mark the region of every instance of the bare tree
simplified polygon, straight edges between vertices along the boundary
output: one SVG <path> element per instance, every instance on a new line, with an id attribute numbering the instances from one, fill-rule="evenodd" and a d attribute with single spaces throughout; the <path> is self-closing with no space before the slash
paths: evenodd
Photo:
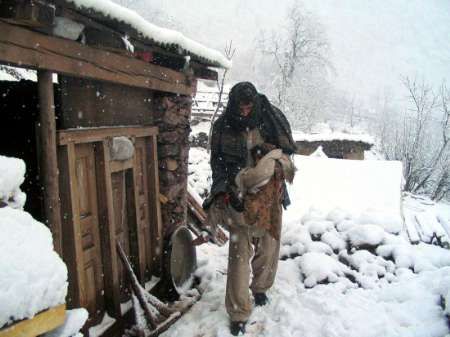
<path id="1" fill-rule="evenodd" d="M 274 95 L 276 104 L 284 111 L 289 104 L 289 91 L 292 87 L 295 81 L 299 84 L 298 80 L 302 75 L 299 71 L 300 69 L 318 67 L 325 67 L 330 66 L 327 58 L 328 44 L 322 26 L 311 15 L 307 14 L 299 2 L 297 0 L 291 8 L 290 8 L 286 17 L 286 25 L 279 30 L 273 31 L 268 35 L 262 32 L 258 42 L 258 48 L 263 54 L 271 59 L 275 67 L 277 73 L 273 82 L 276 89 Z"/>
<path id="2" fill-rule="evenodd" d="M 442 126 L 442 138 L 443 142 L 434 162 L 434 168 L 439 167 L 439 172 L 434 182 L 435 189 L 432 195 L 432 200 L 439 200 L 450 197 L 450 121 L 450 91 L 444 83 L 441 87 L 441 107 L 443 115 L 441 126 Z"/>
<path id="3" fill-rule="evenodd" d="M 436 188 L 432 195 L 432 199 L 436 201 L 439 201 L 445 198 L 450 198 L 450 165 L 446 165 L 436 184 Z"/>
<path id="4" fill-rule="evenodd" d="M 424 83 L 424 81 L 418 82 L 407 77 L 402 80 L 403 84 L 407 90 L 410 107 L 405 110 L 401 119 L 397 121 L 397 125 L 392 125 L 392 130 L 387 139 L 382 142 L 384 147 L 383 149 L 387 158 L 393 160 L 401 160 L 404 166 L 405 186 L 405 191 L 415 191 L 423 176 L 429 167 L 429 163 L 428 159 L 430 155 L 429 140 L 427 134 L 432 114 L 436 107 L 437 97 L 433 92 L 431 88 Z"/>
<path id="5" fill-rule="evenodd" d="M 214 123 L 218 113 L 221 108 L 224 108 L 222 101 L 223 90 L 224 90 L 225 79 L 229 69 L 225 69 L 221 77 L 221 80 L 217 79 L 217 86 L 219 91 L 218 98 L 218 102 L 215 110 L 211 119 L 211 126 L 209 131 L 208 140 L 208 146 L 207 151 L 209 154 L 210 150 L 212 133 L 212 127 Z M 231 43 L 225 45 L 225 56 L 226 56 L 228 60 L 232 60 L 236 50 L 235 48 L 232 48 L 232 41 L 229 42 Z"/>
<path id="6" fill-rule="evenodd" d="M 445 84 L 442 84 L 441 89 L 440 95 L 442 114 L 442 120 L 439 126 L 442 138 L 442 140 L 427 170 L 428 172 L 421 177 L 421 179 L 414 188 L 413 192 L 416 192 L 425 187 L 432 177 L 440 165 L 441 167 L 444 162 L 444 166 L 445 166 L 448 149 L 448 145 L 450 142 L 450 136 L 449 132 L 450 128 L 450 111 L 448 107 L 449 99 L 449 95 Z M 440 184 L 442 179 L 445 180 L 445 172 L 439 180 L 438 185 Z"/>
<path id="7" fill-rule="evenodd" d="M 408 93 L 409 107 L 397 118 L 391 116 L 388 120 L 388 115 L 398 115 L 390 109 L 383 108 L 381 125 L 379 132 L 382 149 L 388 160 L 398 160 L 403 161 L 405 181 L 405 190 L 415 193 L 426 193 L 436 200 L 448 196 L 450 185 L 449 171 L 450 167 L 450 113 L 449 109 L 450 93 L 445 84 L 442 84 L 439 92 L 435 93 L 430 86 L 426 85 L 424 81 L 420 81 L 404 78 L 403 83 Z"/>

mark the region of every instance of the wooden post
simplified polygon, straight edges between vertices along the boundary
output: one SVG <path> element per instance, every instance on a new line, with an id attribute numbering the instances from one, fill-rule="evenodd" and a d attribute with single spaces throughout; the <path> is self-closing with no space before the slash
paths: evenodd
<path id="1" fill-rule="evenodd" d="M 59 175 L 57 161 L 56 134 L 54 95 L 52 76 L 52 72 L 45 70 L 38 70 L 38 84 L 40 115 L 40 139 L 41 143 L 40 170 L 40 175 L 43 182 L 44 192 L 45 221 L 51 230 L 53 235 L 54 249 L 60 254 L 62 254 L 62 247 L 61 218 L 59 192 Z"/>

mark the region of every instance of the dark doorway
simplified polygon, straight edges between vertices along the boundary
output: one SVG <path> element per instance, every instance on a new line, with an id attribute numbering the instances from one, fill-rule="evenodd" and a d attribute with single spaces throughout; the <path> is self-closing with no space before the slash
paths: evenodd
<path id="1" fill-rule="evenodd" d="M 25 210 L 31 214 L 39 221 L 43 221 L 43 199 L 42 186 L 39 177 L 39 148 L 37 140 L 37 131 L 39 120 L 39 105 L 37 83 L 32 81 L 21 80 L 16 82 L 12 81 L 0 81 L 0 154 L 6 156 L 19 158 L 25 161 L 26 167 L 25 181 L 20 188 L 27 194 L 27 200 L 25 204 Z"/>

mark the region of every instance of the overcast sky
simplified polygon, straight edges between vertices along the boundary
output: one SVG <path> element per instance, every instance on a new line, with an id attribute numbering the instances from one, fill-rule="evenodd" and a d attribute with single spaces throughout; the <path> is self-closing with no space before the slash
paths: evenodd
<path id="1" fill-rule="evenodd" d="M 337 72 L 332 79 L 338 88 L 347 91 L 350 95 L 367 96 L 388 90 L 398 93 L 400 75 L 424 77 L 428 81 L 436 85 L 446 78 L 450 83 L 450 0 L 305 0 L 303 5 L 320 20 L 326 29 L 332 52 L 331 59 Z M 128 0 L 129 6 L 138 8 L 145 17 L 145 5 L 162 10 L 184 25 L 186 35 L 216 49 L 223 50 L 227 41 L 233 40 L 237 52 L 234 62 L 236 70 L 248 65 L 249 59 L 241 57 L 252 53 L 250 47 L 255 38 L 262 29 L 275 29 L 282 24 L 291 0 L 228 0 L 224 1 L 208 0 Z M 246 80 L 240 77 L 244 72 L 236 71 L 232 74 L 233 80 Z"/>

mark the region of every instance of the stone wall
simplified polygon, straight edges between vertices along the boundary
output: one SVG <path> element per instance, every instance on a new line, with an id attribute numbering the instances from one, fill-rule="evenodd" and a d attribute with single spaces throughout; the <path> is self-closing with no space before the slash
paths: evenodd
<path id="1" fill-rule="evenodd" d="M 163 233 L 164 237 L 168 237 L 178 226 L 185 224 L 187 213 L 187 201 L 186 197 L 188 166 L 189 143 L 191 104 L 191 97 L 185 96 L 169 95 L 171 96 L 159 96 L 155 97 L 155 124 L 159 127 L 158 146 L 160 193 L 164 196 L 161 204 L 161 208 L 163 227 Z"/>

